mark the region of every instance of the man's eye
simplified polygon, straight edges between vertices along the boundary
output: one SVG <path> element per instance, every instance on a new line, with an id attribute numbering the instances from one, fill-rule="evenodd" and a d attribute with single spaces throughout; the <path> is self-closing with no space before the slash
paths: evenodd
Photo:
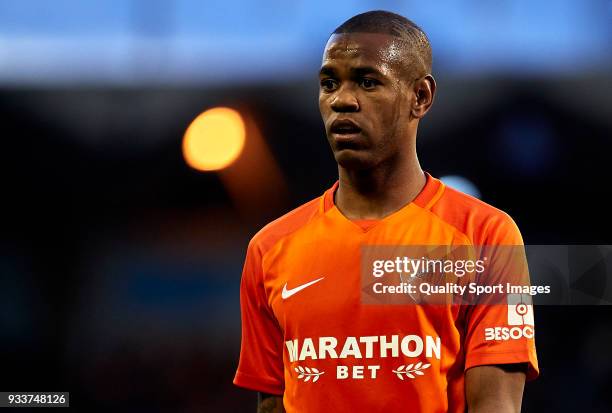
<path id="1" fill-rule="evenodd" d="M 321 80 L 320 84 L 322 89 L 327 91 L 332 90 L 336 87 L 335 86 L 336 82 L 334 80 L 330 79 L 323 79 L 325 80 Z"/>
<path id="2" fill-rule="evenodd" d="M 374 89 L 377 83 L 375 80 L 367 78 L 365 78 L 361 80 L 361 86 L 365 89 Z"/>

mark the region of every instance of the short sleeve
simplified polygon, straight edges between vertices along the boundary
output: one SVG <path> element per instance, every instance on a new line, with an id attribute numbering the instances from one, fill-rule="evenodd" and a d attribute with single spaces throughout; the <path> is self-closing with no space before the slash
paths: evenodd
<path id="1" fill-rule="evenodd" d="M 284 391 L 283 360 L 282 346 L 283 344 L 282 333 L 275 317 L 268 303 L 263 283 L 263 275 L 261 263 L 261 252 L 256 243 L 252 240 L 248 247 L 241 280 L 240 293 L 242 333 L 240 357 L 238 366 L 233 383 L 238 386 L 270 394 L 282 395 Z"/>
<path id="2" fill-rule="evenodd" d="M 465 370 L 475 366 L 501 364 L 528 363 L 527 380 L 535 379 L 539 373 L 535 344 L 535 331 L 532 300 L 529 294 L 508 290 L 508 284 L 517 285 L 529 285 L 529 275 L 522 238 L 517 226 L 509 216 L 501 214 L 492 221 L 488 221 L 487 233 L 483 238 L 483 255 L 489 259 L 489 270 L 482 276 L 488 279 L 478 281 L 478 285 L 500 285 L 504 288 L 497 294 L 487 294 L 466 309 L 467 327 L 465 343 L 466 355 Z"/>

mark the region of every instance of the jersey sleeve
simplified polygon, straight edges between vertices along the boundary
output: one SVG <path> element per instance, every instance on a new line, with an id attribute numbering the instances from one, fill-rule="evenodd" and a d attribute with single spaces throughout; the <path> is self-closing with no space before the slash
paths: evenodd
<path id="1" fill-rule="evenodd" d="M 535 346 L 535 332 L 532 303 L 530 294 L 508 293 L 508 283 L 515 285 L 529 284 L 529 276 L 522 238 L 517 226 L 511 218 L 505 214 L 500 214 L 484 226 L 486 232 L 483 236 L 483 251 L 489 262 L 489 270 L 482 275 L 488 279 L 478 281 L 478 285 L 502 285 L 501 293 L 485 295 L 467 309 L 466 353 L 465 370 L 475 366 L 520 363 L 528 363 L 527 379 L 531 380 L 538 376 L 539 372 Z"/>
<path id="2" fill-rule="evenodd" d="M 282 333 L 267 300 L 263 282 L 261 251 L 253 240 L 249 244 L 243 269 L 240 290 L 242 333 L 240 357 L 238 366 L 233 383 L 238 386 L 270 394 L 282 395 L 284 390 L 282 340 Z"/>

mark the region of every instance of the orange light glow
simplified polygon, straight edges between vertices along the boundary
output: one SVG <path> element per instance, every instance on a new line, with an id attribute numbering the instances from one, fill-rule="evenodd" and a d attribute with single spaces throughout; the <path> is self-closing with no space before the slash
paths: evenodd
<path id="1" fill-rule="evenodd" d="M 183 140 L 182 149 L 185 160 L 190 167 L 202 171 L 212 171 L 224 169 L 233 163 L 239 156 L 244 148 L 246 135 L 244 122 L 240 114 L 235 110 L 224 107 L 218 107 L 206 111 L 195 118 L 186 131 Z"/>

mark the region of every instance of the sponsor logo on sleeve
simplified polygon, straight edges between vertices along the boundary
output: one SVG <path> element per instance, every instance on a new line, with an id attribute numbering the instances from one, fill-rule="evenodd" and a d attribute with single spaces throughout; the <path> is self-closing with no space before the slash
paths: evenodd
<path id="1" fill-rule="evenodd" d="M 534 324 L 533 307 L 530 294 L 507 294 L 507 322 L 508 326 L 490 327 L 484 329 L 485 341 L 502 341 L 524 339 L 532 339 L 534 336 Z"/>
<path id="2" fill-rule="evenodd" d="M 531 301 L 531 296 L 528 294 L 507 294 L 508 306 L 508 325 L 512 326 L 523 325 L 534 325 L 533 307 Z"/>

